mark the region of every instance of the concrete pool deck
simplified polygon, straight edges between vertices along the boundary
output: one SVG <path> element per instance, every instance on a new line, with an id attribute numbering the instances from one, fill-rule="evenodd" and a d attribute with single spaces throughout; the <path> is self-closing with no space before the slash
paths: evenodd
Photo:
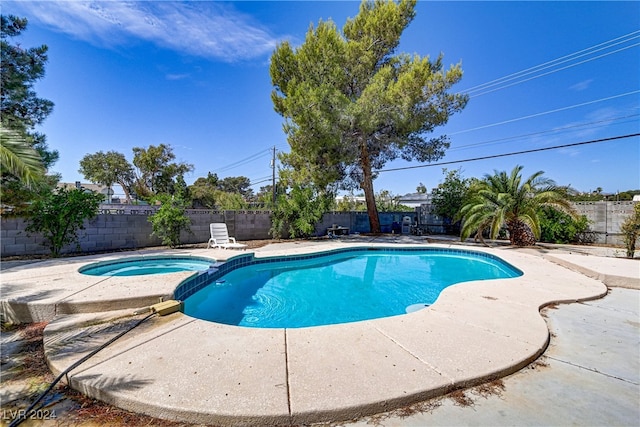
<path id="1" fill-rule="evenodd" d="M 474 248 L 467 249 L 490 252 L 524 271 L 524 276 L 515 279 L 471 282 L 447 288 L 430 308 L 406 315 L 340 325 L 294 329 L 253 329 L 214 324 L 177 313 L 150 319 L 67 375 L 71 385 L 85 393 L 124 408 L 162 418 L 227 425 L 297 424 L 352 419 L 402 406 L 513 373 L 537 358 L 547 347 L 550 332 L 538 310 L 551 302 L 572 302 L 603 297 L 608 289 L 600 280 L 614 277 L 634 288 L 640 280 L 638 261 L 582 255 L 566 268 L 544 257 L 574 254 L 515 249 L 510 247 Z M 131 315 L 134 308 L 155 303 L 160 296 L 170 296 L 179 282 L 192 273 L 175 273 L 161 280 L 146 278 L 98 278 L 77 274 L 78 267 L 95 261 L 127 256 L 123 254 L 83 257 L 43 262 L 2 271 L 3 311 L 40 320 L 59 314 L 45 329 L 45 347 L 51 370 L 58 373 L 141 317 Z M 363 238 L 307 242 L 292 242 L 266 246 L 253 251 L 257 257 L 302 253 L 354 245 L 379 244 Z M 207 256 L 221 260 L 241 252 L 199 249 L 162 252 Z M 425 244 L 398 236 L 380 244 Z M 430 247 L 451 247 L 447 243 L 426 245 Z M 599 280 L 584 275 L 585 270 L 593 272 Z"/>

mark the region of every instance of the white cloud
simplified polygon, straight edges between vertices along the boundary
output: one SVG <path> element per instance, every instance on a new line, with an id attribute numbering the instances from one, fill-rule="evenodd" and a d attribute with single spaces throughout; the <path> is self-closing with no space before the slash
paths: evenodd
<path id="1" fill-rule="evenodd" d="M 576 91 L 583 91 L 589 88 L 590 84 L 594 81 L 593 79 L 589 79 L 577 83 L 569 87 L 569 89 Z"/>
<path id="2" fill-rule="evenodd" d="M 57 0 L 55 1 L 39 1 L 17 2 L 12 4 L 26 13 L 28 18 L 37 20 L 53 29 L 92 43 L 113 47 L 131 43 L 132 39 L 145 40 L 162 47 L 182 52 L 191 55 L 216 59 L 227 62 L 256 58 L 271 52 L 275 47 L 277 41 L 275 37 L 245 14 L 240 13 L 229 5 L 217 2 L 195 2 L 191 3 L 168 1 L 139 2 L 97 1 L 86 2 Z"/>
<path id="3" fill-rule="evenodd" d="M 562 138 L 587 139 L 594 138 L 602 134 L 603 131 L 608 129 L 620 120 L 628 119 L 636 111 L 622 108 L 604 107 L 586 113 L 581 120 L 577 121 L 568 122 L 554 128 L 553 131 L 559 135 L 563 135 Z M 561 140 L 557 143 L 561 144 L 565 142 Z"/>
<path id="4" fill-rule="evenodd" d="M 611 107 L 605 107 L 589 112 L 586 116 L 587 120 L 594 122 L 600 123 L 604 122 L 609 123 L 615 118 L 624 115 L 624 111 Z"/>
<path id="5" fill-rule="evenodd" d="M 168 80 L 174 81 L 177 80 L 181 80 L 186 79 L 190 77 L 190 74 L 173 74 L 169 73 L 171 74 L 166 74 L 165 77 Z"/>
<path id="6" fill-rule="evenodd" d="M 580 155 L 582 151 L 578 148 L 572 147 L 568 148 L 565 148 L 559 149 L 559 153 L 566 155 L 570 157 L 575 157 Z"/>

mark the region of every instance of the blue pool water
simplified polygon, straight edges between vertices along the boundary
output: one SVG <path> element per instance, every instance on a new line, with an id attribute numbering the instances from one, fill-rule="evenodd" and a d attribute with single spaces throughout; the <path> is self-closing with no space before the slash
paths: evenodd
<path id="1" fill-rule="evenodd" d="M 156 274 L 164 274 L 183 271 L 200 271 L 207 270 L 216 261 L 207 258 L 189 257 L 161 256 L 153 257 L 139 257 L 125 258 L 113 261 L 100 262 L 88 265 L 79 269 L 79 273 L 96 276 L 132 276 Z"/>
<path id="2" fill-rule="evenodd" d="M 499 259 L 462 251 L 442 252 L 431 250 L 404 252 L 377 250 L 344 253 L 300 261 L 284 261 L 257 264 L 235 269 L 184 300 L 184 313 L 193 317 L 226 324 L 262 328 L 292 328 L 343 323 L 403 314 L 434 303 L 442 290 L 448 286 L 465 281 L 515 277 L 521 275 L 520 271 Z"/>

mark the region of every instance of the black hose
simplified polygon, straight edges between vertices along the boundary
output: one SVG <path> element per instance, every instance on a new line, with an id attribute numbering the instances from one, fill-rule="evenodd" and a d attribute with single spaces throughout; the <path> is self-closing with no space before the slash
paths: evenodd
<path id="1" fill-rule="evenodd" d="M 15 427 L 22 423 L 36 406 L 54 387 L 61 379 L 71 371 L 106 347 L 111 344 L 124 335 L 132 330 L 151 317 L 158 313 L 152 312 L 137 322 L 131 327 L 123 331 L 106 342 L 76 362 L 60 373 L 44 392 L 23 412 L 21 413 L 19 417 L 13 420 L 8 427 Z"/>

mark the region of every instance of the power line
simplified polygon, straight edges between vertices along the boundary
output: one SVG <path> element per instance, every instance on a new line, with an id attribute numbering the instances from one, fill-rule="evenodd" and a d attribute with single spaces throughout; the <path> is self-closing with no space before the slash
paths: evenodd
<path id="1" fill-rule="evenodd" d="M 614 51 L 610 52 L 552 71 L 494 89 L 488 90 L 489 88 L 509 82 L 552 67 L 631 41 L 640 37 L 640 30 L 632 32 L 589 47 L 581 50 L 508 75 L 491 81 L 474 86 L 465 91 L 466 93 L 481 92 L 480 94 L 472 95 L 472 97 L 478 96 L 505 88 L 537 78 L 618 52 L 633 47 L 640 46 L 640 42 L 635 44 L 623 47 Z M 449 135 L 455 135 L 472 131 L 500 125 L 562 111 L 637 93 L 640 91 L 634 91 L 626 93 L 557 109 L 495 123 L 452 133 Z M 259 152 L 246 158 L 217 169 L 216 172 L 223 172 L 238 167 L 262 157 L 264 157 L 273 149 L 271 148 Z"/>
<path id="2" fill-rule="evenodd" d="M 471 96 L 476 97 L 544 76 L 625 50 L 633 47 L 640 46 L 640 43 L 626 46 L 567 66 L 505 85 L 505 83 L 530 75 L 567 62 L 631 41 L 640 37 L 640 29 L 633 32 L 555 59 L 479 85 L 474 86 L 466 91 L 466 93 L 481 92 Z M 450 136 L 510 123 L 562 111 L 633 94 L 639 93 L 640 90 L 626 93 L 570 106 L 530 115 L 451 133 Z M 253 155 L 217 169 L 216 172 L 223 172 L 267 156 L 272 148 L 258 152 Z M 497 141 L 495 140 L 473 145 L 480 145 Z M 514 139 L 519 137 L 510 137 L 503 140 Z M 265 182 L 261 180 L 251 185 Z M 489 88 L 502 85 L 493 89 Z M 547 131 L 538 133 L 552 132 Z M 536 135 L 531 134 L 523 136 Z M 460 149 L 464 147 L 456 147 Z"/>
<path id="3" fill-rule="evenodd" d="M 560 57 L 550 61 L 508 75 L 482 84 L 471 87 L 465 92 L 471 92 L 476 90 L 480 90 L 482 87 L 491 85 L 497 82 L 505 80 L 511 80 L 511 78 L 520 75 L 524 73 L 527 74 L 531 71 L 536 69 L 570 57 L 575 55 L 592 49 L 596 47 L 599 47 L 608 43 L 622 39 L 633 35 L 632 39 L 633 38 L 638 38 L 637 34 L 640 33 L 640 29 L 635 31 L 627 34 L 607 41 L 584 49 L 574 53 Z"/>
<path id="4" fill-rule="evenodd" d="M 271 178 L 271 175 L 267 175 L 265 176 L 264 176 L 256 178 L 250 178 L 249 180 L 253 182 L 254 181 L 263 180 L 269 178 Z"/>
<path id="5" fill-rule="evenodd" d="M 460 163 L 504 157 L 517 155 L 563 148 L 610 141 L 640 136 L 639 132 L 634 134 L 630 134 L 594 140 L 580 142 L 549 147 L 500 154 L 453 161 L 434 163 L 423 165 L 408 166 L 404 167 L 378 170 L 377 173 L 384 172 L 398 171 L 405 170 L 453 164 Z"/>
<path id="6" fill-rule="evenodd" d="M 596 103 L 609 100 L 618 98 L 630 95 L 640 93 L 640 89 L 622 94 L 612 96 L 569 106 L 547 111 L 533 114 L 486 125 L 455 132 L 449 134 L 450 136 L 496 126 L 510 123 L 531 118 L 537 117 L 548 114 L 564 111 L 571 109 Z"/>
<path id="7" fill-rule="evenodd" d="M 490 93 L 513 86 L 519 84 L 542 77 L 548 75 L 588 62 L 622 51 L 633 47 L 640 46 L 640 43 L 636 43 L 636 44 L 624 47 L 619 49 L 615 51 L 610 52 L 573 64 L 551 71 L 535 76 L 506 85 L 490 90 L 485 91 L 471 96 L 469 97 L 473 98 Z"/>
<path id="8" fill-rule="evenodd" d="M 473 97 L 488 93 L 546 75 L 587 62 L 607 56 L 629 48 L 637 46 L 638 44 L 624 47 L 615 51 L 606 53 L 568 66 L 514 83 L 495 89 L 488 91 L 487 89 L 495 86 L 502 85 L 510 81 L 515 80 L 576 59 L 624 43 L 628 42 L 639 37 L 640 30 L 638 30 L 627 34 L 564 56 L 508 75 L 491 81 L 474 86 L 464 91 L 468 94 L 475 92 L 483 92 L 472 96 Z"/>
<path id="9" fill-rule="evenodd" d="M 504 142 L 512 140 L 551 133 L 556 133 L 569 130 L 603 123 L 608 124 L 612 124 L 619 120 L 636 117 L 640 115 L 640 114 L 631 114 L 629 115 L 609 118 L 596 121 L 565 126 L 542 131 L 519 135 L 501 138 L 470 144 L 453 147 L 447 150 L 450 151 L 460 150 L 493 144 L 493 143 Z M 625 121 L 617 124 L 623 124 L 635 121 Z M 586 130 L 595 129 L 591 127 Z M 598 127 L 604 126 L 602 124 Z"/>
<path id="10" fill-rule="evenodd" d="M 272 180 L 272 178 L 270 177 L 267 178 L 260 181 L 255 182 L 251 182 L 250 186 L 252 186 L 263 183 L 267 182 L 271 182 Z"/>
<path id="11" fill-rule="evenodd" d="M 252 186 L 261 183 L 271 180 L 272 176 L 271 175 L 267 175 L 269 176 L 266 176 L 258 178 L 250 179 L 250 186 Z"/>
<path id="12" fill-rule="evenodd" d="M 222 172 L 238 167 L 256 160 L 269 154 L 269 150 L 261 150 L 261 151 L 245 158 L 232 163 L 213 170 L 217 173 Z"/>

